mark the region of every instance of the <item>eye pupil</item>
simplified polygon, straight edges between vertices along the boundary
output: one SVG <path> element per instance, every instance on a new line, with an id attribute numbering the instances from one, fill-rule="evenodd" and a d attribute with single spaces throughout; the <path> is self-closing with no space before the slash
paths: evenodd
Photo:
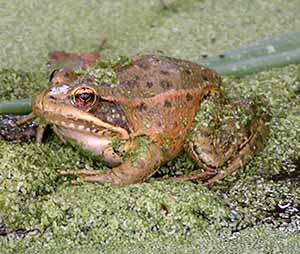
<path id="1" fill-rule="evenodd" d="M 84 101 L 86 101 L 90 99 L 92 97 L 91 94 L 87 93 L 83 93 L 81 94 L 80 95 L 80 99 Z"/>

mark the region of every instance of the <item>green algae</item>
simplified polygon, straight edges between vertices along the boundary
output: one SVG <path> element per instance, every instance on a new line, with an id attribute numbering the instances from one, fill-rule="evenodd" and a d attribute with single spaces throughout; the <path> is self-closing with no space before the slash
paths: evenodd
<path id="1" fill-rule="evenodd" d="M 300 21 L 296 18 L 300 8 L 297 0 L 286 2 L 282 0 L 263 1 L 252 1 L 248 3 L 243 0 L 235 1 L 233 5 L 215 0 L 211 1 L 202 1 L 192 0 L 186 1 L 170 0 L 165 2 L 172 8 L 164 10 L 159 0 L 143 1 L 126 0 L 122 1 L 91 1 L 87 4 L 84 0 L 77 1 L 75 5 L 72 0 L 62 1 L 46 1 L 40 4 L 38 0 L 31 0 L 30 3 L 16 4 L 3 3 L 0 13 L 1 21 L 3 26 L 0 44 L 2 51 L 0 55 L 0 66 L 29 70 L 38 69 L 47 62 L 47 53 L 56 50 L 62 50 L 74 52 L 90 51 L 98 47 L 102 39 L 106 38 L 108 46 L 103 50 L 103 56 L 131 55 L 141 52 L 162 52 L 167 55 L 198 61 L 202 59 L 201 54 L 220 53 L 230 48 L 234 48 L 267 36 L 298 30 L 300 26 Z M 16 12 L 21 21 L 16 18 Z"/>
<path id="2" fill-rule="evenodd" d="M 108 60 L 101 60 L 97 61 L 95 65 L 91 67 L 83 68 L 76 70 L 75 71 L 76 74 L 86 76 L 90 76 L 94 78 L 96 84 L 99 85 L 105 84 L 109 84 L 113 87 L 119 84 L 119 79 L 118 81 L 117 75 L 115 71 L 115 68 L 125 67 L 129 66 L 133 63 L 132 62 L 131 58 L 125 56 L 121 56 Z"/>
<path id="3" fill-rule="evenodd" d="M 20 253 L 20 250 L 26 250 L 27 253 L 79 253 L 130 253 L 174 253 L 178 254 L 187 253 L 202 253 L 206 254 L 213 253 L 221 254 L 232 253 L 253 253 L 257 254 L 264 253 L 284 254 L 297 253 L 300 247 L 299 234 L 277 230 L 269 226 L 264 226 L 247 229 L 230 237 L 224 233 L 221 237 L 213 233 L 209 234 L 204 237 L 199 236 L 195 236 L 192 242 L 179 242 L 170 238 L 163 241 L 155 240 L 151 242 L 144 241 L 132 243 L 124 241 L 121 243 L 114 243 L 103 246 L 98 244 L 96 241 L 91 243 L 66 241 L 63 239 L 47 239 L 47 243 L 41 238 L 35 237 L 33 242 L 29 237 L 21 239 L 23 241 L 14 241 L 11 239 L 0 238 L 0 247 L 1 253 Z"/>
<path id="4" fill-rule="evenodd" d="M 47 72 L 29 72 L 18 70 L 5 68 L 0 70 L 0 80 L 1 88 L 0 92 L 1 100 L 13 100 L 27 97 L 36 95 L 43 88 L 47 87 L 47 83 L 48 79 Z"/>
<path id="5" fill-rule="evenodd" d="M 0 74 L 0 80 L 1 88 L 0 95 L 2 99 L 1 107 L 0 114 L 10 113 L 19 114 L 27 114 L 32 111 L 31 106 L 31 97 L 37 94 L 42 88 L 47 86 L 48 76 L 46 69 L 42 72 L 31 72 L 19 71 L 12 69 L 1 69 Z M 16 104 L 16 101 L 12 102 L 12 100 L 16 100 L 18 98 L 25 98 L 29 96 L 32 96 L 27 99 L 19 99 Z"/>
<path id="6" fill-rule="evenodd" d="M 139 159 L 143 160 L 144 161 L 146 160 L 145 156 L 147 153 L 149 149 L 149 146 L 155 142 L 150 138 L 146 136 L 138 136 L 133 139 L 133 142 L 137 145 L 131 149 L 123 154 L 123 156 L 122 156 L 124 160 L 129 159 L 130 159 L 132 167 L 137 167 L 138 169 L 138 163 Z"/>

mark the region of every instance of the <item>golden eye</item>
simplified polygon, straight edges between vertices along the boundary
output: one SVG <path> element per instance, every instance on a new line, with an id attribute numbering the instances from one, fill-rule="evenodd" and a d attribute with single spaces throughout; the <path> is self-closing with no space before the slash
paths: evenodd
<path id="1" fill-rule="evenodd" d="M 72 95 L 71 101 L 73 105 L 88 107 L 90 107 L 94 105 L 96 101 L 97 98 L 95 90 L 89 87 L 80 87 L 75 90 L 74 91 Z"/>

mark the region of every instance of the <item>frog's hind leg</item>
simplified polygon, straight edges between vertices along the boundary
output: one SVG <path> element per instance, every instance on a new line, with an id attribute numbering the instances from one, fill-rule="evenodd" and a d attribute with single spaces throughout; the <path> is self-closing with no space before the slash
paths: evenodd
<path id="1" fill-rule="evenodd" d="M 264 143 L 264 136 L 262 135 L 266 135 L 268 134 L 268 130 L 264 123 L 261 123 L 261 125 L 256 126 L 257 128 L 254 132 L 249 138 L 246 143 L 242 144 L 240 148 L 241 149 L 234 159 L 233 160 L 228 162 L 226 167 L 224 171 L 221 171 L 211 178 L 207 180 L 207 183 L 212 183 L 218 180 L 223 179 L 226 175 L 230 174 L 240 167 L 243 167 L 251 158 L 253 156 L 258 152 L 263 149 Z"/>
<path id="2" fill-rule="evenodd" d="M 203 105 L 202 111 L 208 112 L 207 109 L 210 109 L 209 115 L 204 116 L 210 118 L 209 122 L 203 118 L 204 115 L 200 112 L 198 116 L 198 122 L 194 125 L 193 132 L 190 136 L 189 140 L 186 145 L 186 149 L 190 156 L 202 166 L 205 171 L 197 170 L 193 171 L 191 175 L 178 177 L 178 179 L 197 181 L 203 181 L 208 183 L 212 183 L 223 178 L 245 164 L 254 154 L 262 149 L 264 145 L 264 141 L 267 136 L 269 131 L 266 123 L 269 118 L 268 113 L 259 110 L 257 104 L 247 98 L 234 103 L 227 100 L 226 103 L 219 104 L 214 101 L 210 101 Z"/>

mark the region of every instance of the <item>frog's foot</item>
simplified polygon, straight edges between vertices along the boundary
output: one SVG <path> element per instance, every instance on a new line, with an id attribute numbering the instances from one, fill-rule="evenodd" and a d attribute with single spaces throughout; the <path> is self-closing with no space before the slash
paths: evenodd
<path id="1" fill-rule="evenodd" d="M 63 176 L 70 175 L 76 175 L 80 176 L 83 181 L 94 183 L 111 183 L 112 185 L 121 186 L 137 183 L 143 182 L 146 178 L 150 176 L 157 170 L 161 163 L 162 156 L 160 147 L 153 142 L 149 139 L 143 137 L 145 141 L 138 140 L 142 137 L 137 137 L 136 140 L 128 142 L 128 146 L 132 148 L 132 149 L 128 151 L 128 159 L 126 160 L 120 165 L 110 170 L 68 170 L 60 171 L 59 175 Z"/>
<path id="2" fill-rule="evenodd" d="M 258 110 L 255 104 L 249 100 L 246 99 L 235 103 L 232 109 L 239 111 L 242 109 L 247 113 L 249 121 L 244 123 L 235 119 L 228 122 L 214 121 L 213 127 L 198 125 L 195 133 L 192 137 L 187 145 L 186 149 L 190 156 L 202 166 L 208 173 L 196 170 L 192 172 L 190 178 L 188 176 L 184 179 L 196 181 L 203 181 L 208 183 L 212 183 L 223 178 L 237 169 L 245 165 L 256 152 L 262 150 L 265 140 L 268 135 L 269 129 L 266 123 L 269 119 L 269 115 L 264 112 L 257 112 Z M 220 119 L 220 116 L 216 114 L 215 119 Z M 217 174 L 212 175 L 213 171 Z M 220 108 L 217 108 L 219 113 Z"/>

